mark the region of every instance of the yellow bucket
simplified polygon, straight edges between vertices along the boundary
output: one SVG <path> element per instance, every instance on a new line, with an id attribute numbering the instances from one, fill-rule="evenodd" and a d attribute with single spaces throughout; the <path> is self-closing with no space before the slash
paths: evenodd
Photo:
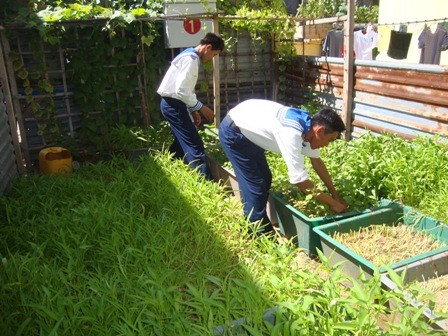
<path id="1" fill-rule="evenodd" d="M 39 154 L 39 169 L 42 174 L 63 174 L 68 173 L 72 171 L 72 157 L 70 152 L 66 149 L 62 147 L 49 147 L 41 150 Z"/>

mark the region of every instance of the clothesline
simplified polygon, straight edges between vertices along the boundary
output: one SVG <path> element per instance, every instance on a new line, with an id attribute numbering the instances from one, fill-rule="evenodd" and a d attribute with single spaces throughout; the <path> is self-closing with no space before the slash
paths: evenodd
<path id="1" fill-rule="evenodd" d="M 448 17 L 446 18 L 434 19 L 426 20 L 412 21 L 393 23 L 374 23 L 375 25 L 380 26 L 385 26 L 400 25 L 404 25 L 420 23 L 427 23 L 446 22 L 448 21 Z"/>
<path id="2" fill-rule="evenodd" d="M 365 29 L 359 30 L 355 29 L 354 36 L 354 44 L 353 49 L 357 59 L 364 60 L 373 60 L 378 54 L 378 52 L 387 50 L 387 55 L 391 58 L 400 60 L 406 59 L 413 34 L 419 33 L 417 46 L 420 50 L 420 58 L 419 63 L 424 64 L 440 64 L 441 52 L 448 49 L 448 39 L 447 28 L 441 26 L 441 22 L 446 23 L 448 18 L 443 19 L 431 20 L 425 20 L 410 22 L 402 22 L 399 24 L 380 24 L 377 31 L 375 28 L 376 24 L 366 24 Z M 333 57 L 343 57 L 344 33 L 342 29 L 333 29 L 328 31 L 323 46 L 323 50 L 326 56 Z M 414 24 L 421 24 L 425 23 L 425 28 L 422 30 L 420 26 L 418 30 L 414 29 L 407 29 Z M 433 32 L 426 23 L 437 22 L 437 27 Z M 391 26 L 401 26 L 398 29 Z M 359 29 L 359 25 L 355 25 Z"/>

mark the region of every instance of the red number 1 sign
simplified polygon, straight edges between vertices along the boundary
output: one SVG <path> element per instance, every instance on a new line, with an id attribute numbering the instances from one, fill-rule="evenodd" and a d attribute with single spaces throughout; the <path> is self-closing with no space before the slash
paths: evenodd
<path id="1" fill-rule="evenodd" d="M 193 35 L 194 34 L 198 33 L 201 28 L 201 21 L 198 19 L 185 19 L 183 25 L 186 32 Z"/>

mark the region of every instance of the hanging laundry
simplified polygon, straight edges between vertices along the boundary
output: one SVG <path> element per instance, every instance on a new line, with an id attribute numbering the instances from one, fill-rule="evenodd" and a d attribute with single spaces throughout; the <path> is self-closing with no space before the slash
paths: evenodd
<path id="1" fill-rule="evenodd" d="M 354 32 L 354 50 L 357 60 L 373 60 L 372 50 L 378 46 L 378 39 L 376 30 L 376 26 L 370 25 L 370 24 L 364 29 L 358 30 Z"/>
<path id="2" fill-rule="evenodd" d="M 443 21 L 445 22 L 439 23 L 439 27 L 443 29 L 448 31 L 448 21 Z"/>
<path id="3" fill-rule="evenodd" d="M 387 52 L 389 47 L 391 33 L 392 27 L 388 25 L 381 25 L 379 26 L 378 27 L 378 50 L 381 52 Z"/>
<path id="4" fill-rule="evenodd" d="M 324 55 L 328 57 L 343 57 L 344 30 L 335 29 L 329 31 L 326 36 L 323 46 Z"/>
<path id="5" fill-rule="evenodd" d="M 412 33 L 403 32 L 392 30 L 390 36 L 389 49 L 388 47 L 387 55 L 392 58 L 397 59 L 406 59 L 408 52 L 412 36 Z"/>
<path id="6" fill-rule="evenodd" d="M 288 15 L 293 15 L 293 16 L 297 15 L 297 12 L 298 8 L 302 1 L 300 0 L 286 0 L 284 1 L 286 9 Z"/>
<path id="7" fill-rule="evenodd" d="M 418 46 L 421 50 L 420 60 L 419 63 L 422 64 L 440 64 L 440 60 L 441 52 L 447 49 L 448 41 L 447 30 L 443 29 L 439 23 L 433 33 L 430 27 L 425 27 L 418 39 Z"/>

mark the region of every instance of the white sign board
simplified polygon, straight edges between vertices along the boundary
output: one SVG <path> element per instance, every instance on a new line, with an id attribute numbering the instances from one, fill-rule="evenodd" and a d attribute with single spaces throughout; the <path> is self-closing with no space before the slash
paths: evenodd
<path id="1" fill-rule="evenodd" d="M 194 18 L 189 18 L 188 15 L 211 13 L 216 11 L 216 1 L 207 1 L 207 5 L 205 5 L 199 1 L 183 1 L 167 1 L 165 4 L 165 15 L 174 17 L 166 20 L 164 25 L 165 33 L 165 44 L 166 48 L 176 48 L 193 47 L 199 44 L 199 42 L 208 32 L 212 32 L 212 25 L 213 21 L 210 19 L 207 20 Z"/>

